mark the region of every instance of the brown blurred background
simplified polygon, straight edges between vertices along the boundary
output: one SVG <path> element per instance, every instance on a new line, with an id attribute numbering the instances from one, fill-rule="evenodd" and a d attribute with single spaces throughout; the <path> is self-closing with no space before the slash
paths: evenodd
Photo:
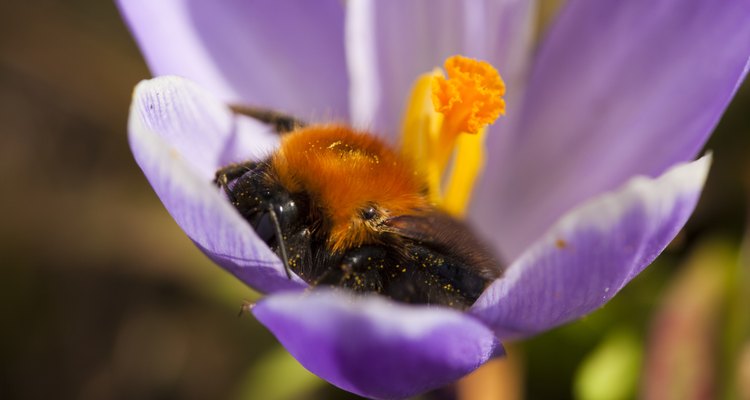
<path id="1" fill-rule="evenodd" d="M 204 258 L 166 213 L 131 157 L 126 138 L 127 113 L 133 86 L 150 74 L 111 1 L 81 0 L 8 1 L 0 3 L 0 176 L 2 182 L 0 236 L 0 310 L 0 399 L 301 399 L 354 398 L 310 376 L 281 349 L 270 334 L 251 317 L 236 318 L 242 301 L 257 296 Z M 681 268 L 682 262 L 694 244 L 714 236 L 737 248 L 744 233 L 750 146 L 750 92 L 746 84 L 711 141 L 716 161 L 704 199 L 685 233 L 655 267 L 638 279 L 606 309 L 574 325 L 551 332 L 518 347 L 523 358 L 526 392 L 529 398 L 569 398 L 575 395 L 576 370 L 615 325 L 631 327 L 643 343 L 662 292 Z"/>

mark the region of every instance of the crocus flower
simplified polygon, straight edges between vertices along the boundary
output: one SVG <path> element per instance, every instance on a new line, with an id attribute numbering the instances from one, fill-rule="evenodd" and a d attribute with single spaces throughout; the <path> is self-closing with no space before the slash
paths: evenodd
<path id="1" fill-rule="evenodd" d="M 275 1 L 119 0 L 119 4 L 154 74 L 186 77 L 162 77 L 141 83 L 135 90 L 129 125 L 130 141 L 135 158 L 172 217 L 208 257 L 252 287 L 268 295 L 253 308 L 254 314 L 307 369 L 345 390 L 373 398 L 402 398 L 452 382 L 503 352 L 500 341 L 528 336 L 571 321 L 603 305 L 655 258 L 683 226 L 697 202 L 710 162 L 707 157 L 691 162 L 705 142 L 746 73 L 750 51 L 750 3 L 746 0 L 569 0 L 532 56 L 534 0 L 441 1 L 325 0 Z M 260 157 L 273 149 L 277 139 L 261 123 L 231 113 L 226 103 L 251 104 L 287 112 L 309 121 L 345 120 L 394 141 L 413 80 L 455 53 L 489 61 L 502 72 L 507 84 L 507 116 L 493 126 L 487 136 L 487 164 L 467 217 L 510 266 L 465 313 L 448 308 L 404 305 L 374 295 L 356 297 L 324 290 L 304 291 L 307 285 L 298 278 L 288 279 L 280 262 L 211 182 L 216 169 L 231 162 Z"/>

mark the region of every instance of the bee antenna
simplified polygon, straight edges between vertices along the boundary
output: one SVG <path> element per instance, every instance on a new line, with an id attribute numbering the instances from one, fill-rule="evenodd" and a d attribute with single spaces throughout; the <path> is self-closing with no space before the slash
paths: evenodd
<path id="1" fill-rule="evenodd" d="M 291 273 L 291 269 L 289 265 L 289 261 L 283 236 L 278 218 L 275 212 L 272 208 L 269 208 L 269 212 L 271 220 L 275 228 L 275 232 L 279 246 L 281 254 L 282 261 L 284 265 L 285 271 L 288 278 L 291 279 L 292 277 Z"/>

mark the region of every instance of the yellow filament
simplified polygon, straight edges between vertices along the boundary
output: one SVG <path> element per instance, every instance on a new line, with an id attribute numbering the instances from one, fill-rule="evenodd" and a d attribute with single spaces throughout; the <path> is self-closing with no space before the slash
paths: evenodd
<path id="1" fill-rule="evenodd" d="M 471 197 L 472 190 L 484 166 L 485 158 L 485 153 L 484 142 L 487 130 L 483 127 L 477 135 L 461 135 L 457 140 L 452 171 L 445 190 L 442 207 L 448 213 L 456 217 L 464 217 Z"/>
<path id="2" fill-rule="evenodd" d="M 427 178 L 429 188 L 430 200 L 436 204 L 441 204 L 440 186 L 443 167 L 433 155 L 436 151 L 444 116 L 435 111 L 432 100 L 432 82 L 437 77 L 442 77 L 442 72 L 439 68 L 431 72 L 421 75 L 416 81 L 412 89 L 402 127 L 402 135 L 401 150 L 403 154 L 415 161 L 415 164 Z"/>

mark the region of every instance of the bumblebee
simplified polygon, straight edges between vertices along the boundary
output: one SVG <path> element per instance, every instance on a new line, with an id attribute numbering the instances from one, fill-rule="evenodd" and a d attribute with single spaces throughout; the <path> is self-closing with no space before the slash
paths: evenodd
<path id="1" fill-rule="evenodd" d="M 282 135 L 279 148 L 266 159 L 229 165 L 217 171 L 215 181 L 238 211 L 272 250 L 281 258 L 288 276 L 293 272 L 311 285 L 328 285 L 346 288 L 356 292 L 374 292 L 405 303 L 435 304 L 464 309 L 473 304 L 490 282 L 499 277 L 503 270 L 466 224 L 446 214 L 429 202 L 427 184 L 409 160 L 372 135 L 344 125 L 307 125 L 289 116 L 264 110 L 234 107 L 234 111 L 270 124 Z"/>

